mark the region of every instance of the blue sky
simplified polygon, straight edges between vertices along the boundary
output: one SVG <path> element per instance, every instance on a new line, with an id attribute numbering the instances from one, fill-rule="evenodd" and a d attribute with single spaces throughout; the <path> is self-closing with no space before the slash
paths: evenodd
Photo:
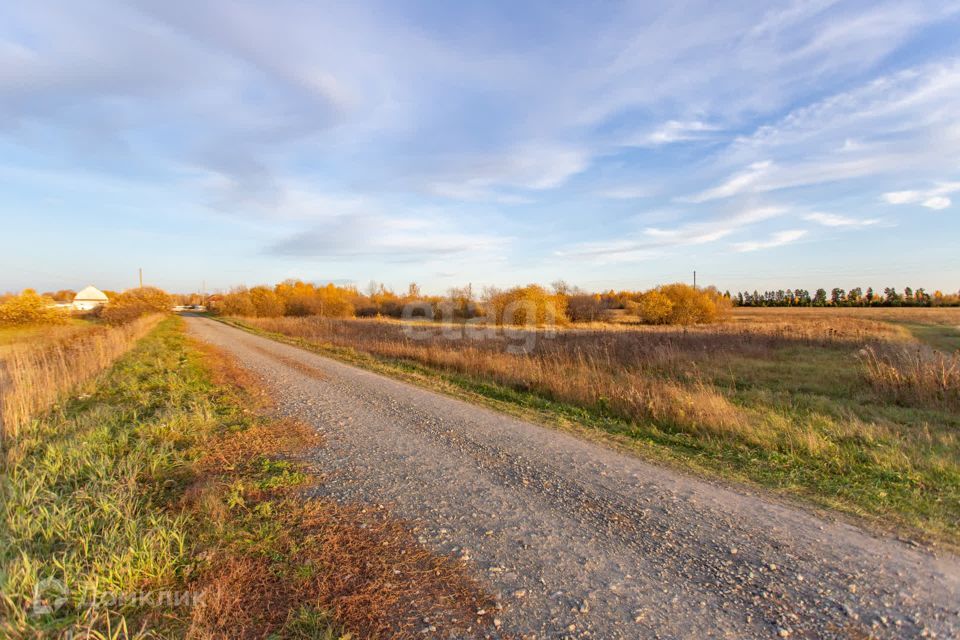
<path id="1" fill-rule="evenodd" d="M 960 2 L 910 2 L 679 3 L 511 2 L 49 2 L 35 0 L 0 4 L 0 290 L 133 286 L 140 266 L 147 282 L 179 292 L 299 279 L 356 283 L 362 289 L 372 278 L 399 289 L 414 280 L 433 293 L 471 281 L 476 287 L 564 280 L 588 288 L 640 288 L 692 278 L 727 289 L 913 286 L 956 291 L 960 281 Z"/>

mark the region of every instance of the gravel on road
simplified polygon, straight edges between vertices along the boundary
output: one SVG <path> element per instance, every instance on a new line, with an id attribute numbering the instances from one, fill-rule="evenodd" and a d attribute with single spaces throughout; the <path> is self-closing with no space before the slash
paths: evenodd
<path id="1" fill-rule="evenodd" d="M 323 433 L 328 445 L 317 453 L 316 464 L 326 477 L 322 491 L 336 500 L 389 506 L 393 514 L 411 522 L 421 542 L 436 551 L 465 558 L 498 599 L 500 632 L 531 638 L 867 638 L 960 637 L 960 559 L 946 552 L 937 553 L 823 517 L 752 491 L 710 483 L 547 427 L 536 425 L 200 317 L 187 319 L 192 334 L 230 353 L 272 387 L 280 413 L 306 420 Z"/>

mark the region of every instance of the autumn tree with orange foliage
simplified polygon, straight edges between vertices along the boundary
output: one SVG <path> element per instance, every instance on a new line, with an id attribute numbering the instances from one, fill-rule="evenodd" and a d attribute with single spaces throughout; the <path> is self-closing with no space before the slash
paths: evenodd
<path id="1" fill-rule="evenodd" d="M 637 301 L 629 301 L 627 308 L 636 315 L 644 322 L 650 324 L 664 324 L 669 323 L 674 304 L 670 297 L 660 291 L 655 289 L 642 294 Z"/>
<path id="2" fill-rule="evenodd" d="M 41 296 L 35 290 L 27 288 L 19 294 L 6 299 L 0 306 L 0 325 L 10 326 L 40 324 L 58 324 L 66 321 L 68 315 L 53 305 L 54 301 L 50 298 Z"/>
<path id="3" fill-rule="evenodd" d="M 274 291 L 283 303 L 285 315 L 296 316 L 317 315 L 327 317 L 351 317 L 355 315 L 355 302 L 359 295 L 355 288 L 349 287 L 339 287 L 329 282 L 325 287 L 299 281 L 288 280 L 275 286 Z"/>
<path id="4" fill-rule="evenodd" d="M 633 300 L 629 300 L 626 305 L 628 311 L 639 318 L 641 322 L 652 324 L 688 325 L 714 322 L 725 317 L 731 307 L 731 302 L 713 287 L 697 288 L 680 283 L 656 287 L 639 295 Z"/>
<path id="5" fill-rule="evenodd" d="M 567 296 L 557 293 L 551 293 L 541 286 L 532 284 L 524 287 L 516 287 L 506 290 L 490 289 L 486 295 L 486 304 L 491 318 L 498 324 L 527 325 L 545 325 L 562 324 L 566 323 Z"/>
<path id="6" fill-rule="evenodd" d="M 159 288 L 146 286 L 127 290 L 112 299 L 100 312 L 101 318 L 110 324 L 118 324 L 128 322 L 148 314 L 169 312 L 172 308 L 174 303 L 174 298 Z"/>

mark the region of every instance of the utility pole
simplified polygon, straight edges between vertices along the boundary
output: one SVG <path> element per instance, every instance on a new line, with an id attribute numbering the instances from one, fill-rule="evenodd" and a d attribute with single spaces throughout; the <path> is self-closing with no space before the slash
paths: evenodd
<path id="1" fill-rule="evenodd" d="M 142 288 L 143 286 L 143 279 L 142 268 L 139 268 L 139 287 Z"/>
<path id="2" fill-rule="evenodd" d="M 696 281 L 696 270 L 694 270 L 693 273 L 693 286 L 695 290 L 697 286 Z"/>

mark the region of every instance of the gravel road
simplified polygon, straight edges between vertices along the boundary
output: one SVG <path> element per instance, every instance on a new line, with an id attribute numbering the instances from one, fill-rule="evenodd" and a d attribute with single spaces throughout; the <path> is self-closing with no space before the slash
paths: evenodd
<path id="1" fill-rule="evenodd" d="M 190 330 L 196 336 L 230 352 L 273 387 L 281 412 L 310 422 L 327 437 L 328 445 L 318 454 L 317 465 L 327 476 L 323 491 L 337 500 L 388 504 L 394 514 L 415 523 L 422 542 L 439 552 L 465 556 L 501 603 L 502 633 L 541 638 L 865 638 L 960 637 L 960 559 L 946 553 L 936 554 L 893 539 L 877 537 L 845 523 L 826 520 L 776 500 L 692 478 L 564 433 L 526 422 L 238 330 L 206 318 L 188 318 Z M 424 637 L 436 635 L 425 623 Z"/>

